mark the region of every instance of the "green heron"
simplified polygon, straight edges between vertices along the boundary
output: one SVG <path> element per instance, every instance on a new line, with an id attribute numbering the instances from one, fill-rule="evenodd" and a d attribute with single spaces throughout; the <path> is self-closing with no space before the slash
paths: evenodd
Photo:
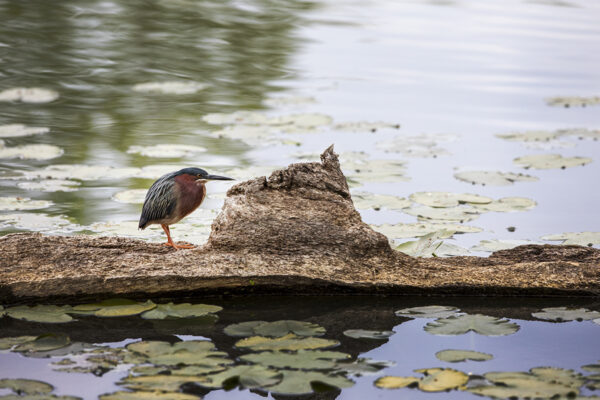
<path id="1" fill-rule="evenodd" d="M 231 178 L 208 174 L 205 170 L 198 168 L 185 168 L 178 171 L 166 174 L 161 177 L 152 184 L 146 195 L 138 228 L 143 229 L 152 224 L 160 224 L 167 236 L 167 245 L 176 249 L 183 248 L 192 248 L 192 245 L 178 245 L 174 243 L 170 235 L 169 225 L 176 223 L 199 207 L 206 195 L 205 182 L 212 180 L 234 180 Z"/>

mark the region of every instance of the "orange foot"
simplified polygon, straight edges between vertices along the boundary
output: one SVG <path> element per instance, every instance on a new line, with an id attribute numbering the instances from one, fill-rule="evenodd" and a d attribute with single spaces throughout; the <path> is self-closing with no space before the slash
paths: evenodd
<path id="1" fill-rule="evenodd" d="M 182 249 L 191 249 L 195 247 L 194 245 L 188 244 L 176 244 L 173 242 L 168 242 L 163 244 L 166 246 L 170 246 L 174 248 L 175 250 Z"/>

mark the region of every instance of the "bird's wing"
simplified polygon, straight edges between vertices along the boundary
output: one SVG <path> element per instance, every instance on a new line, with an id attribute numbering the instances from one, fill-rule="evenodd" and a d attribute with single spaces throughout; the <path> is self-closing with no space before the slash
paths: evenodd
<path id="1" fill-rule="evenodd" d="M 175 210 L 177 202 L 176 203 L 175 182 L 171 179 L 159 179 L 151 186 L 147 193 L 143 207 L 138 227 L 143 229 L 151 222 L 169 218 Z"/>

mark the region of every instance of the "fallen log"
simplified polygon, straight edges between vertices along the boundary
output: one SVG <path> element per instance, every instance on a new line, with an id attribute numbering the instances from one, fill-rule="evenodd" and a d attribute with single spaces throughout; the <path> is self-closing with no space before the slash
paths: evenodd
<path id="1" fill-rule="evenodd" d="M 215 220 L 207 243 L 194 249 L 175 251 L 162 245 L 132 239 L 82 236 L 50 236 L 34 233 L 11 234 L 0 238 L 0 301 L 5 303 L 78 298 L 176 296 L 239 293 L 322 294 L 345 293 L 446 295 L 543 296 L 600 296 L 600 250 L 581 246 L 527 245 L 494 253 L 489 257 L 413 258 L 392 249 L 385 236 L 372 230 L 355 210 L 347 184 L 336 155 L 331 146 L 322 154 L 320 163 L 299 163 L 273 172 L 269 178 L 261 177 L 235 185 L 228 192 L 222 210 Z"/>

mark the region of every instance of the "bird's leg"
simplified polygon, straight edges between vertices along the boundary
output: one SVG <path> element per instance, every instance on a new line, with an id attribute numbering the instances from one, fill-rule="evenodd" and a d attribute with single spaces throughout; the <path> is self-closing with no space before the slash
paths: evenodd
<path id="1" fill-rule="evenodd" d="M 165 224 L 161 224 L 161 226 L 166 234 L 167 236 L 167 243 L 164 243 L 164 245 L 173 247 L 175 250 L 180 249 L 187 249 L 194 248 L 194 246 L 192 245 L 178 245 L 174 243 L 170 235 L 170 230 L 169 226 Z"/>

